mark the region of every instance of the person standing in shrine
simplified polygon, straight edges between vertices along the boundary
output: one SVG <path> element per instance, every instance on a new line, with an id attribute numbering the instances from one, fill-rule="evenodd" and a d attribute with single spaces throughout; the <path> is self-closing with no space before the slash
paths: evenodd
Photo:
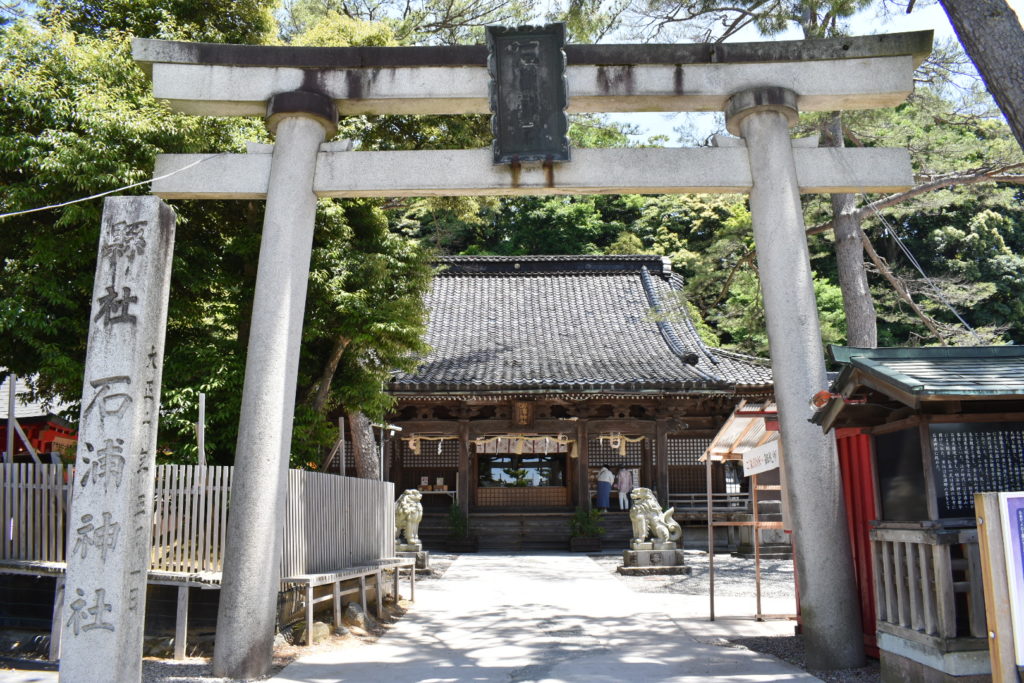
<path id="1" fill-rule="evenodd" d="M 618 500 L 620 512 L 626 510 L 630 507 L 630 499 L 629 494 L 634 487 L 633 480 L 632 471 L 624 466 L 618 469 L 615 478 L 615 486 L 618 491 Z"/>
<path id="2" fill-rule="evenodd" d="M 602 467 L 597 477 L 597 508 L 606 511 L 610 508 L 610 494 L 612 485 L 615 480 L 614 474 L 606 467 Z"/>

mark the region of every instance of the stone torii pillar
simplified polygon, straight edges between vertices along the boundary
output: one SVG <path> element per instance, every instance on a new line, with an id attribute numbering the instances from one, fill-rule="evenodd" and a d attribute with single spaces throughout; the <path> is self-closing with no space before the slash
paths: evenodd
<path id="1" fill-rule="evenodd" d="M 849 537 L 834 438 L 809 421 L 808 397 L 827 387 L 818 315 L 789 126 L 798 122 L 797 94 L 784 88 L 766 87 L 742 91 L 731 97 L 726 108 L 727 129 L 746 140 L 753 183 L 749 197 L 782 440 L 788 458 L 782 464 L 793 522 L 802 615 L 805 627 L 807 663 L 811 669 L 850 668 L 864 664 L 859 606 L 851 562 L 837 560 L 826 548 L 849 548 Z"/>
<path id="2" fill-rule="evenodd" d="M 337 130 L 337 114 L 332 100 L 317 93 L 296 91 L 274 95 L 268 103 L 266 125 L 276 138 L 270 172 L 251 323 L 224 560 L 213 666 L 215 676 L 249 679 L 264 675 L 271 665 L 276 619 L 285 500 L 302 325 L 312 247 L 317 198 L 312 189 L 319 145 Z"/>

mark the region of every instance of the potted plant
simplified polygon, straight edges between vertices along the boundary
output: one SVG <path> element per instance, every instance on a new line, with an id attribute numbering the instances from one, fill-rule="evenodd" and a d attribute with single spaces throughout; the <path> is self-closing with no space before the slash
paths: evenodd
<path id="1" fill-rule="evenodd" d="M 601 522 L 603 521 L 603 511 L 596 509 L 587 509 L 583 507 L 577 507 L 574 514 L 569 520 L 570 530 L 570 551 L 575 552 L 599 552 L 601 548 L 601 536 L 604 532 Z"/>
<path id="2" fill-rule="evenodd" d="M 478 551 L 478 538 L 470 535 L 470 527 L 468 517 L 457 503 L 453 503 L 449 509 L 448 516 L 448 523 L 449 531 L 446 546 L 448 552 L 462 553 Z"/>

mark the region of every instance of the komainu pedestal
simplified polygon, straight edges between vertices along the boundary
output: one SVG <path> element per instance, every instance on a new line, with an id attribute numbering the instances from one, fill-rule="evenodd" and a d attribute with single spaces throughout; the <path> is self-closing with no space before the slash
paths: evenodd
<path id="1" fill-rule="evenodd" d="M 630 494 L 633 504 L 630 513 L 633 531 L 630 549 L 623 552 L 623 565 L 617 568 L 618 573 L 626 575 L 687 574 L 691 573 L 691 567 L 685 566 L 684 553 L 676 544 L 682 537 L 682 529 L 673 517 L 674 507 L 663 512 L 653 492 L 647 488 L 636 488 Z"/>
<path id="2" fill-rule="evenodd" d="M 417 489 L 406 489 L 396 502 L 395 513 L 395 528 L 396 554 L 400 557 L 415 557 L 417 569 L 427 569 L 429 565 L 429 553 L 423 551 L 421 542 L 418 536 L 418 527 L 423 518 L 422 495 Z"/>

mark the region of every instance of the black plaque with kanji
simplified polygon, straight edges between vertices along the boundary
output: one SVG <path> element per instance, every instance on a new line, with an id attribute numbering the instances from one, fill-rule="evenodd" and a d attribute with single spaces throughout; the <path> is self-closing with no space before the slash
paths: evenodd
<path id="1" fill-rule="evenodd" d="M 1000 423 L 934 423 L 929 425 L 932 447 L 939 518 L 974 517 L 973 494 L 978 492 L 1017 491 L 1024 489 L 1024 422 Z"/>
<path id="2" fill-rule="evenodd" d="M 490 101 L 492 114 L 493 158 L 495 164 L 511 164 L 523 162 L 569 161 L 570 155 L 567 135 L 567 90 L 565 77 L 564 24 L 556 23 L 543 26 L 505 27 L 487 27 L 488 67 L 490 78 Z"/>

